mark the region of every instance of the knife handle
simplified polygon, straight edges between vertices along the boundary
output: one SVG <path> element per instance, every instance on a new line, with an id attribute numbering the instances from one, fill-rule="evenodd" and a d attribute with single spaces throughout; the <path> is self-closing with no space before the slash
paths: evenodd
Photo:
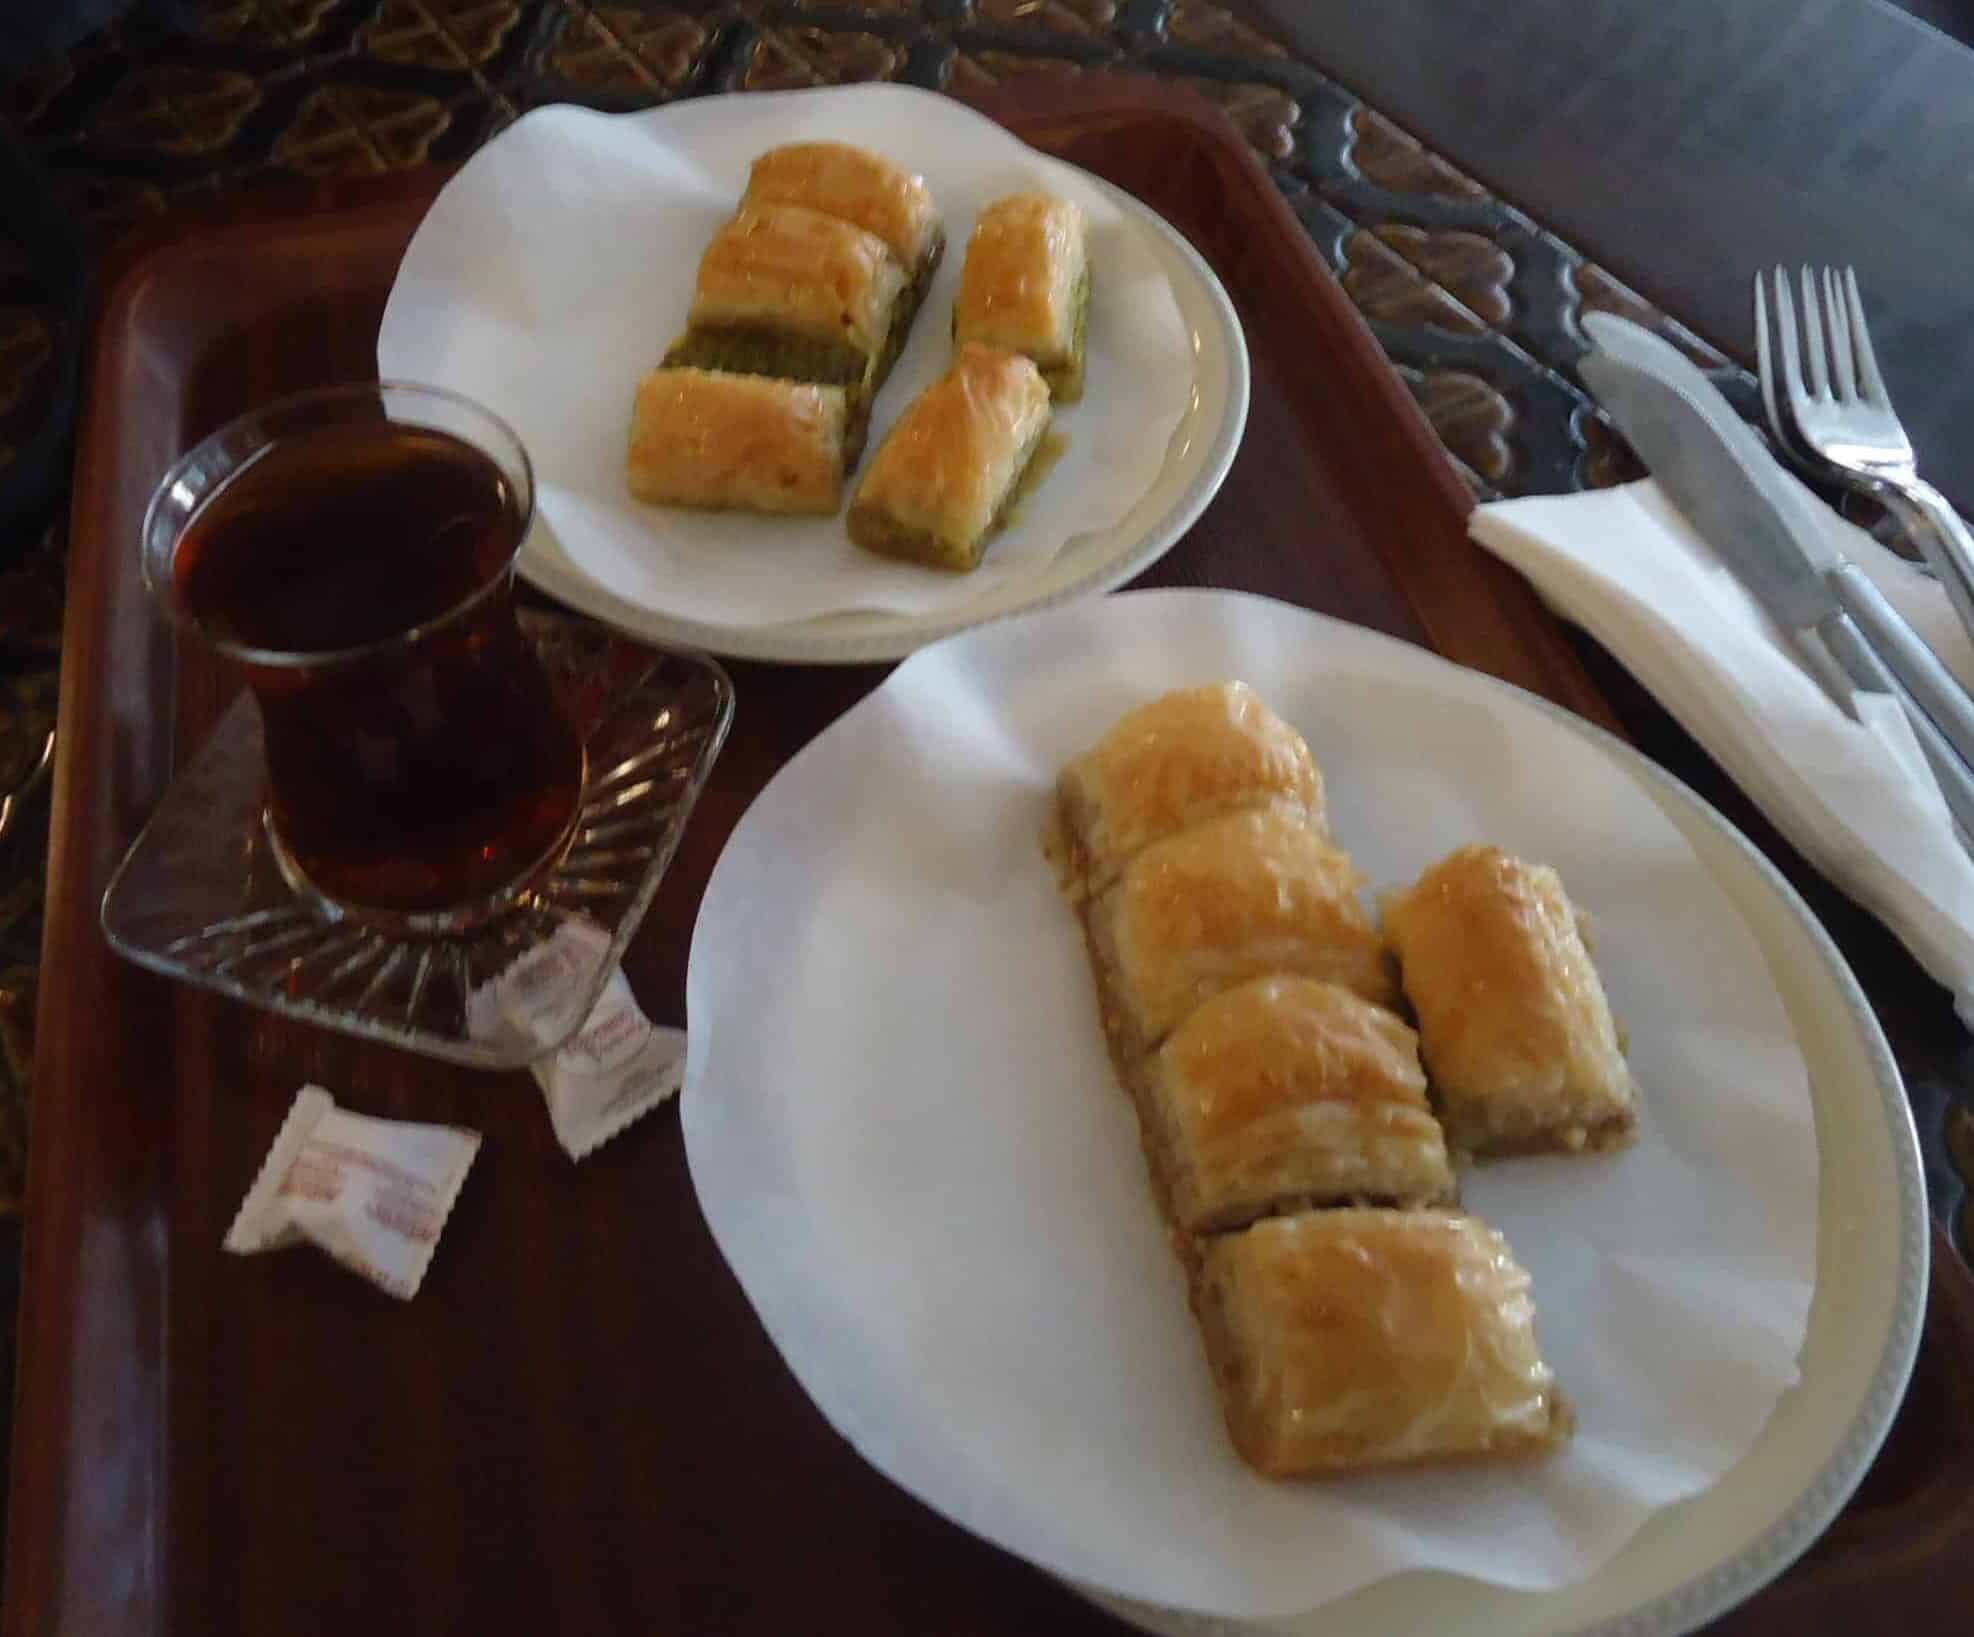
<path id="1" fill-rule="evenodd" d="M 1961 832 L 1963 847 L 1974 834 L 1974 770 L 1953 748 L 1924 709 L 1887 668 L 1848 615 L 1838 611 L 1819 622 L 1815 631 L 1828 655 L 1856 690 L 1889 694 L 1900 702 L 1948 807 Z"/>
<path id="2" fill-rule="evenodd" d="M 1974 766 L 1974 701 L 1928 646 L 1855 564 L 1845 562 L 1827 573 L 1825 582 L 1856 622 L 1863 635 L 1964 761 Z"/>

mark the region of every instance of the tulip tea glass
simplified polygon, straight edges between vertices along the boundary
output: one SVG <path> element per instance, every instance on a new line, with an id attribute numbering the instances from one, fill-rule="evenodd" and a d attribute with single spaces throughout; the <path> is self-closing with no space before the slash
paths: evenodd
<path id="1" fill-rule="evenodd" d="M 435 389 L 383 383 L 294 396 L 234 421 L 193 448 L 167 473 L 144 522 L 144 575 L 172 618 L 239 667 L 262 714 L 266 762 L 264 826 L 276 861 L 290 885 L 331 919 L 347 917 L 402 935 L 450 933 L 498 914 L 543 879 L 572 839 L 583 789 L 583 743 L 516 617 L 513 566 L 532 517 L 533 483 L 526 452 L 506 425 L 464 399 Z"/>

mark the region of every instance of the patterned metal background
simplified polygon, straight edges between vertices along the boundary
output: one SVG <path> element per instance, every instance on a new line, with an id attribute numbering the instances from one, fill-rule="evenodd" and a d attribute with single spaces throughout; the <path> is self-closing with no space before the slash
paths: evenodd
<path id="1" fill-rule="evenodd" d="M 1673 320 L 1240 16 L 1204 0 L 878 0 L 859 6 L 730 0 L 718 5 L 588 4 L 580 0 L 150 0 L 127 18 L 0 87 L 0 127 L 94 250 L 176 204 L 266 182 L 375 173 L 462 156 L 532 106 L 561 100 L 618 111 L 711 92 L 888 79 L 959 91 L 1028 76 L 1072 77 L 1094 68 L 1127 67 L 1187 82 L 1223 106 L 1259 153 L 1477 492 L 1553 492 L 1621 480 L 1638 469 L 1599 420 L 1573 375 L 1581 311 L 1612 310 L 1647 324 L 1689 352 L 1745 407 L 1753 402 L 1748 375 Z M 54 287 L 11 210 L 12 243 L 0 238 L 0 481 L 61 412 L 75 340 L 74 293 Z M 0 536 L 0 782 L 53 713 L 64 549 L 60 516 L 12 541 Z M 0 846 L 0 1211 L 19 1202 L 46 818 L 31 803 L 25 821 Z M 1953 1151 L 1974 1171 L 1974 1120 L 1942 1110 Z"/>

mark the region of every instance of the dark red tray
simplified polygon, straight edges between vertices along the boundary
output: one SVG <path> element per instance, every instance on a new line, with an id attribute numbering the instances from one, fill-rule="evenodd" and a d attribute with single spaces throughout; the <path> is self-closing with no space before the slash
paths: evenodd
<path id="1" fill-rule="evenodd" d="M 402 248 L 442 178 L 426 175 L 258 198 L 174 220 L 127 246 L 103 280 L 77 477 L 36 1095 L 6 1582 L 7 1633 L 709 1632 L 1020 1633 L 1116 1629 L 1054 1582 L 947 1524 L 864 1466 L 788 1377 L 705 1232 L 669 1109 L 576 1167 L 555 1144 L 531 1080 L 450 1070 L 167 984 L 111 956 L 95 919 L 109 871 L 235 687 L 202 653 L 179 652 L 138 582 L 137 527 L 151 488 L 174 454 L 237 411 L 292 388 L 373 374 L 376 324 Z M 1221 496 L 1148 582 L 1224 585 L 1271 593 L 1436 647 L 1610 724 L 1610 712 L 1524 584 L 1466 543 L 1467 491 L 1260 167 L 1220 114 L 1177 89 L 1086 80 L 993 107 L 1022 137 L 1126 186 L 1184 230 L 1222 276 L 1247 327 L 1255 380 L 1247 441 Z M 470 1124 L 487 1139 L 421 1295 L 400 1307 L 317 1255 L 228 1259 L 220 1238 L 298 1085 L 338 1087 L 371 1113 Z M 1736 1619 L 1747 1630 L 1937 1629 L 1933 1593 L 1974 1550 L 1973 1299 L 1944 1252 L 1915 1393 L 1865 1494 L 1810 1560 Z M 654 1018 L 680 1018 L 688 936 L 712 862 L 740 813 L 777 768 L 884 673 L 738 666 L 736 728 L 630 963 L 634 984 Z"/>

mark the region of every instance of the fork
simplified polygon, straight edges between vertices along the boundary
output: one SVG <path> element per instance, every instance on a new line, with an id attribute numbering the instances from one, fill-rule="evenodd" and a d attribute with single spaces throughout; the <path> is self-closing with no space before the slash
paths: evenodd
<path id="1" fill-rule="evenodd" d="M 1766 406 L 1774 431 L 1784 442 L 1800 442 L 1850 484 L 1882 501 L 1911 533 L 1946 590 L 1964 628 L 1974 637 L 1974 536 L 1942 493 L 1918 476 L 1915 452 L 1891 403 L 1875 355 L 1854 270 L 1824 267 L 1818 278 L 1807 265 L 1799 271 L 1804 320 L 1800 350 L 1795 308 L 1786 271 L 1778 266 L 1772 274 L 1780 368 L 1771 353 L 1766 276 L 1757 273 L 1754 282 L 1758 356 Z M 1778 404 L 1775 383 L 1779 381 L 1787 412 Z M 1802 367 L 1801 350 L 1808 354 L 1808 382 Z"/>

